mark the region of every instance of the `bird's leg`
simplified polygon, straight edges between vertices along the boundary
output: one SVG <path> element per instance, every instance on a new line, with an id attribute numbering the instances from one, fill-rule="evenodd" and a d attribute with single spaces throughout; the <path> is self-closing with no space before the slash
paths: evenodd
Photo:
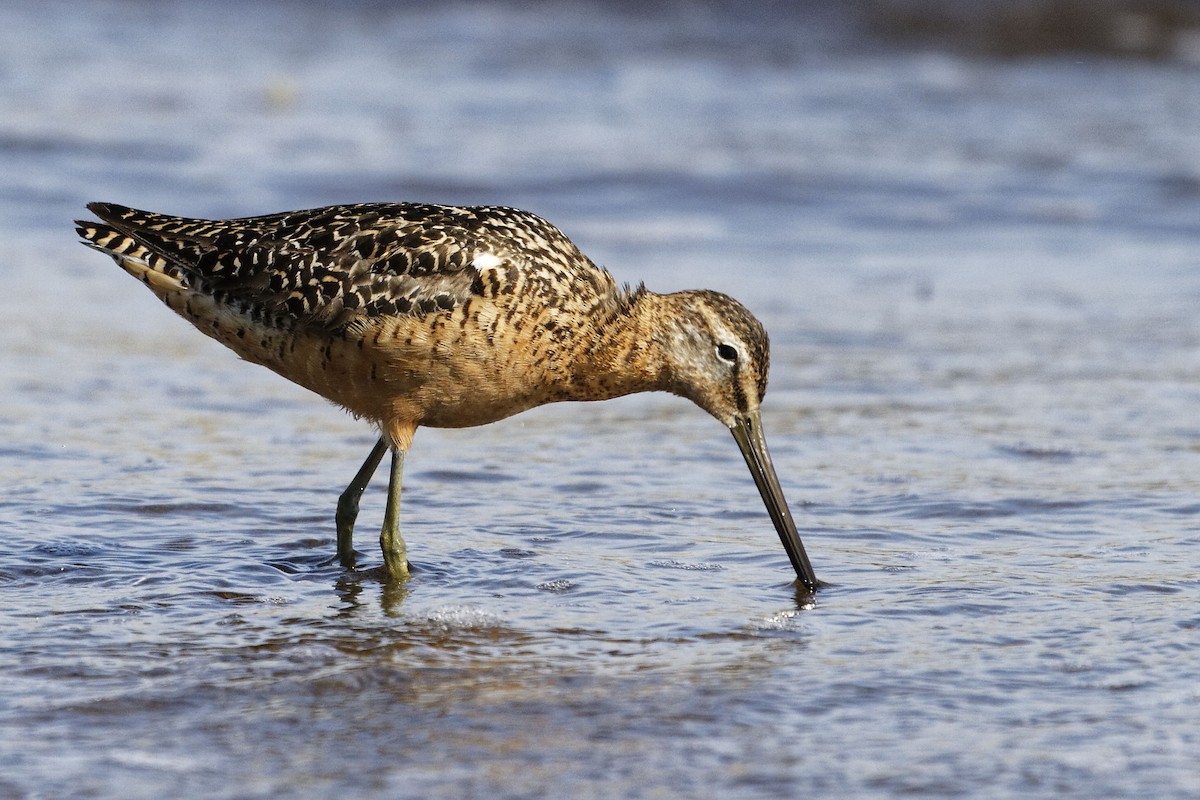
<path id="1" fill-rule="evenodd" d="M 409 568 L 406 556 L 406 547 L 399 529 L 399 501 L 401 489 L 403 463 L 405 451 L 399 448 L 393 448 L 387 501 L 383 526 L 380 536 L 380 542 L 387 571 L 393 580 L 401 580 L 408 576 Z"/>
<path id="2" fill-rule="evenodd" d="M 359 510 L 360 499 L 388 447 L 382 436 L 374 447 L 353 479 L 346 489 L 339 497 L 336 514 L 337 544 L 337 551 L 340 564 L 345 567 L 353 567 L 355 562 L 352 540 L 354 526 Z"/>

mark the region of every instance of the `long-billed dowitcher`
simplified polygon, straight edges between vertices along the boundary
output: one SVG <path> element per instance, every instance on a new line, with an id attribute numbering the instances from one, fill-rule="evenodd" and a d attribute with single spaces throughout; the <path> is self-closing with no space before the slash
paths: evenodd
<path id="1" fill-rule="evenodd" d="M 343 565 L 354 566 L 352 535 L 361 496 L 387 450 L 393 455 L 381 542 L 386 568 L 394 578 L 406 576 L 409 566 L 397 519 L 403 461 L 418 426 L 459 427 L 482 425 L 552 401 L 608 399 L 635 392 L 668 391 L 691 400 L 731 429 L 800 581 L 811 591 L 818 584 L 782 492 L 763 434 L 759 410 L 768 379 L 768 337 L 762 325 L 744 306 L 726 295 L 704 289 L 661 295 L 639 288 L 621 287 L 554 226 L 533 214 L 505 207 L 457 207 L 409 203 L 358 204 L 228 220 L 184 218 L 94 202 L 87 207 L 104 222 L 77 221 L 79 235 L 149 287 L 169 307 L 246 360 L 260 364 L 377 424 L 381 437 L 337 503 L 337 553 Z"/>

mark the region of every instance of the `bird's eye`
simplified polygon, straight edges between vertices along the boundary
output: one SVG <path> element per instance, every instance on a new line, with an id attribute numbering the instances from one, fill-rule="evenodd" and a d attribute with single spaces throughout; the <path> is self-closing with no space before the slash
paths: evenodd
<path id="1" fill-rule="evenodd" d="M 733 346 L 726 344 L 720 344 L 717 348 L 717 355 L 724 360 L 732 363 L 737 361 L 738 356 L 738 352 Z"/>

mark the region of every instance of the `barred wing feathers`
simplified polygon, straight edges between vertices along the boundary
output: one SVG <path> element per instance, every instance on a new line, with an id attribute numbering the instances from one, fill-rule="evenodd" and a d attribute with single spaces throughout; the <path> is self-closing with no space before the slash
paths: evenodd
<path id="1" fill-rule="evenodd" d="M 409 203 L 358 204 L 227 220 L 190 219 L 127 208 L 115 204 L 93 203 L 88 206 L 105 224 L 79 221 L 79 233 L 94 246 L 119 258 L 134 258 L 255 317 L 304 326 L 338 328 L 363 317 L 430 313 L 460 306 L 473 295 L 494 294 L 516 287 L 518 271 L 523 273 L 521 284 L 530 290 L 568 274 L 584 278 L 602 296 L 616 289 L 607 273 L 596 268 L 558 229 L 533 214 L 503 207 L 455 207 Z"/>

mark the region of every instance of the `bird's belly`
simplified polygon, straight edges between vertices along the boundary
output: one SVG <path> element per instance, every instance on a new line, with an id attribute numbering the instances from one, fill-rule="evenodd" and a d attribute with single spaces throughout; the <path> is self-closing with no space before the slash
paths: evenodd
<path id="1" fill-rule="evenodd" d="M 548 388 L 544 376 L 517 369 L 497 353 L 450 349 L 398 363 L 385 381 L 389 387 L 392 418 L 413 420 L 419 425 L 433 427 L 470 427 L 494 422 L 546 402 Z"/>
<path id="2" fill-rule="evenodd" d="M 388 397 L 388 421 L 409 421 L 417 425 L 435 427 L 469 427 L 493 422 L 556 399 L 570 358 L 561 352 L 549 358 L 541 341 L 545 338 L 535 323 L 521 329 L 504 324 L 504 318 L 494 306 L 483 306 L 473 309 L 457 309 L 443 316 L 429 316 L 420 320 L 397 318 L 381 321 L 378 326 L 364 332 L 364 356 L 373 363 L 374 392 Z"/>
<path id="3" fill-rule="evenodd" d="M 421 323 L 408 319 L 391 319 L 352 334 L 310 330 L 287 330 L 251 325 L 242 317 L 234 324 L 205 329 L 245 359 L 260 364 L 363 417 L 386 426 L 397 423 L 436 427 L 468 427 L 490 423 L 542 404 L 566 398 L 561 387 L 562 360 L 553 358 L 531 359 L 528 354 L 539 350 L 493 337 L 474 335 L 469 327 L 433 324 L 428 316 Z"/>

